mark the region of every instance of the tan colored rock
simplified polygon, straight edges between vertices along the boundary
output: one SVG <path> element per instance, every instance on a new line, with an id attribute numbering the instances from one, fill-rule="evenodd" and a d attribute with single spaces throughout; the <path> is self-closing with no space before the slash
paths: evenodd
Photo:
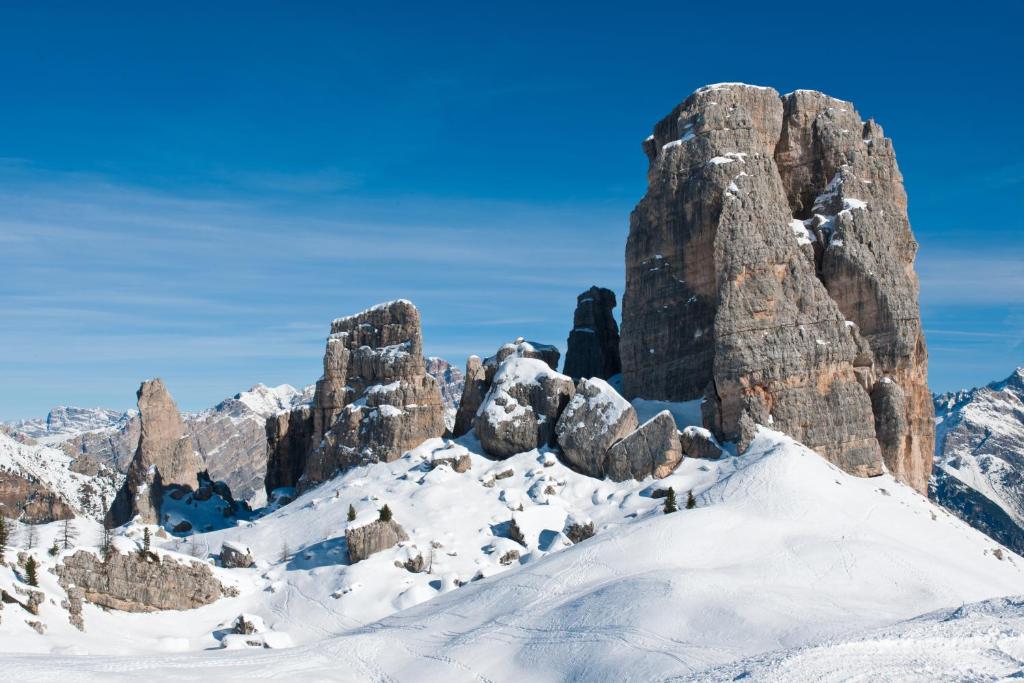
<path id="1" fill-rule="evenodd" d="M 607 453 L 613 444 L 637 429 L 640 425 L 635 409 L 606 382 L 598 378 L 584 378 L 577 383 L 575 393 L 558 419 L 556 427 L 556 437 L 564 458 L 580 471 L 590 476 L 603 478 L 605 474 Z"/>
<path id="2" fill-rule="evenodd" d="M 138 553 L 125 554 L 115 553 L 105 562 L 90 552 L 81 550 L 65 558 L 55 569 L 61 586 L 67 590 L 73 586 L 80 590 L 86 601 L 106 608 L 132 612 L 193 609 L 213 602 L 222 596 L 223 586 L 214 576 L 209 566 L 199 562 L 180 563 L 166 557 L 159 561 L 141 558 Z"/>
<path id="3" fill-rule="evenodd" d="M 202 462 L 192 448 L 191 440 L 185 433 L 180 414 L 171 396 L 160 378 L 143 382 L 137 394 L 141 425 L 139 444 L 123 486 L 111 506 L 107 520 L 109 526 L 119 526 L 137 516 L 140 522 L 155 524 L 161 522 L 159 513 L 164 488 L 171 485 L 197 487 L 199 471 L 203 471 Z"/>
<path id="4" fill-rule="evenodd" d="M 614 481 L 624 481 L 631 478 L 641 480 L 649 476 L 663 478 L 669 475 L 678 465 L 682 458 L 682 453 L 679 435 L 673 416 L 667 411 L 662 411 L 621 440 L 612 445 L 607 454 L 605 469 L 608 477 Z"/>
<path id="5" fill-rule="evenodd" d="M 916 248 L 906 216 L 905 196 L 891 145 L 874 122 L 863 123 L 850 104 L 803 90 L 781 98 L 773 89 L 723 83 L 698 90 L 657 125 L 645 147 L 650 163 L 648 192 L 631 216 L 621 345 L 625 394 L 678 401 L 705 397 L 705 425 L 721 438 L 738 441 L 742 451 L 758 423 L 782 430 L 855 475 L 874 475 L 885 467 L 922 492 L 930 472 L 932 431 L 925 356 L 912 264 Z M 905 396 L 900 402 L 892 391 L 873 388 L 883 375 L 899 385 Z M 888 430 L 880 447 L 877 427 Z"/>
<path id="6" fill-rule="evenodd" d="M 399 524 L 393 520 L 384 521 L 376 520 L 368 524 L 353 528 L 348 528 L 345 533 L 350 563 L 354 564 L 376 553 L 408 540 L 408 536 Z"/>

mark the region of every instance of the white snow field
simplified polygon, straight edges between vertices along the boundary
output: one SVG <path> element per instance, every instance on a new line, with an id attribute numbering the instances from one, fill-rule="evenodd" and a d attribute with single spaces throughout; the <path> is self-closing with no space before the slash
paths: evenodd
<path id="1" fill-rule="evenodd" d="M 1024 614 L 1018 601 L 969 608 L 954 626 L 939 616 L 898 623 L 935 610 L 1024 592 L 1024 561 L 889 477 L 852 478 L 781 434 L 763 429 L 746 455 L 711 462 L 687 458 L 669 480 L 615 484 L 572 473 L 549 454 L 535 451 L 497 462 L 472 454 L 472 471 L 459 475 L 444 465 L 429 472 L 425 461 L 475 447 L 472 436 L 453 447 L 434 439 L 392 464 L 378 464 L 346 473 L 260 520 L 195 538 L 215 553 L 225 538 L 250 547 L 260 561 L 258 569 L 214 569 L 219 578 L 240 588 L 240 595 L 188 612 L 125 614 L 85 606 L 86 634 L 72 629 L 59 605 L 63 593 L 46 569 L 53 561 L 37 551 L 48 601 L 40 609 L 50 630 L 41 637 L 8 605 L 0 624 L 0 665 L 10 680 L 173 680 L 510 681 L 803 680 L 973 680 L 1019 670 Z M 411 542 L 347 567 L 343 535 L 349 502 L 360 512 L 356 524 L 366 523 L 385 502 L 409 534 Z M 268 645 L 297 644 L 285 649 L 243 649 L 223 632 L 241 612 L 263 621 Z M 693 489 L 699 506 L 665 516 L 649 490 L 670 485 L 681 495 Z M 498 536 L 512 512 L 527 537 L 521 564 L 502 566 L 497 559 L 516 544 Z M 568 548 L 559 533 L 567 516 L 594 519 L 597 535 Z M 435 540 L 431 573 L 414 574 L 394 564 L 417 552 L 429 553 Z M 279 562 L 283 542 L 294 552 Z M 0 586 L 14 578 L 0 569 Z M 514 473 L 485 486 L 508 468 Z"/>

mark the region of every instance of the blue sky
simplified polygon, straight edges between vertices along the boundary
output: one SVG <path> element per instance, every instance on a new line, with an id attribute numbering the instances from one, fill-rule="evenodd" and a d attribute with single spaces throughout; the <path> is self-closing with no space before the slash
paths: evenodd
<path id="1" fill-rule="evenodd" d="M 594 283 L 621 291 L 628 212 L 644 192 L 646 162 L 639 145 L 656 121 L 695 88 L 714 81 L 747 81 L 787 90 L 812 87 L 855 102 L 863 117 L 875 117 L 894 140 L 909 194 L 911 221 L 921 246 L 919 265 L 933 389 L 943 390 L 1001 379 L 1024 360 L 1024 145 L 1018 32 L 1024 16 L 1019 4 L 976 2 L 949 13 L 940 6 L 731 3 L 725 15 L 714 4 L 472 3 L 36 3 L 0 3 L 0 51 L 4 72 L 0 102 L 0 421 L 39 415 L 56 403 L 131 407 L 139 380 L 162 375 L 184 409 L 200 409 L 257 382 L 305 384 L 317 378 L 329 320 L 385 299 L 408 297 L 422 308 L 427 350 L 458 363 L 518 335 L 565 345 L 576 294 Z"/>

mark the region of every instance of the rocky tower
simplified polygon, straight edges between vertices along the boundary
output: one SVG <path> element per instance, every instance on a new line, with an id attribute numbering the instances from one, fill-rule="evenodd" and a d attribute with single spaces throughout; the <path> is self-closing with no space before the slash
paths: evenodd
<path id="1" fill-rule="evenodd" d="M 577 305 L 574 315 L 574 326 L 568 337 L 567 350 L 563 372 L 575 380 L 593 377 L 607 379 L 621 372 L 619 352 L 619 329 L 612 312 L 616 305 L 616 296 L 611 290 L 594 286 L 577 297 Z"/>
<path id="2" fill-rule="evenodd" d="M 705 396 L 705 424 L 721 437 L 746 443 L 756 422 L 785 431 L 853 474 L 873 475 L 884 465 L 898 478 L 924 493 L 930 473 L 934 438 L 925 345 L 920 323 L 917 280 L 912 267 L 917 248 L 907 219 L 906 198 L 892 146 L 875 121 L 862 122 L 852 105 L 816 92 L 799 91 L 781 97 L 773 89 L 723 83 L 699 89 L 658 124 L 643 146 L 649 159 L 648 190 L 632 214 L 626 253 L 627 275 L 621 345 L 624 390 L 628 396 L 687 401 Z"/>
<path id="3" fill-rule="evenodd" d="M 266 483 L 268 493 L 278 486 L 313 485 L 354 464 L 381 460 L 391 462 L 426 439 L 441 436 L 445 431 L 445 408 L 437 381 L 426 372 L 419 312 L 410 301 L 401 300 L 375 306 L 358 314 L 333 320 L 324 358 L 324 374 L 317 384 L 312 408 L 302 408 L 270 418 L 267 423 L 269 463 Z"/>
<path id="4" fill-rule="evenodd" d="M 193 449 L 190 437 L 186 435 L 179 411 L 161 379 L 143 381 L 137 394 L 141 428 L 138 447 L 130 466 L 123 486 L 116 496 L 108 515 L 108 526 L 120 526 L 137 515 L 143 523 L 159 523 L 159 513 L 164 486 L 177 485 L 195 487 L 203 465 Z"/>

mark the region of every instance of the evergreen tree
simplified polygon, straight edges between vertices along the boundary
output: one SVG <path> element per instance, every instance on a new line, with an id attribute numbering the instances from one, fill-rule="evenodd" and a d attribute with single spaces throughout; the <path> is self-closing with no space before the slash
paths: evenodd
<path id="1" fill-rule="evenodd" d="M 34 524 L 27 524 L 25 530 L 26 549 L 32 549 L 38 544 L 38 530 Z"/>
<path id="2" fill-rule="evenodd" d="M 107 563 L 114 552 L 112 537 L 113 538 L 112 532 L 109 528 L 105 527 L 103 528 L 101 546 L 100 548 L 102 560 Z"/>
<path id="3" fill-rule="evenodd" d="M 138 554 L 141 559 L 148 560 L 152 554 L 150 550 L 151 546 L 151 536 L 148 527 L 144 527 L 143 541 L 142 546 L 138 549 Z"/>
<path id="4" fill-rule="evenodd" d="M 279 562 L 283 563 L 287 561 L 289 556 L 291 553 L 289 545 L 286 542 L 282 544 L 279 554 Z"/>
<path id="5" fill-rule="evenodd" d="M 52 546 L 48 549 L 48 553 L 52 558 L 59 554 L 60 550 L 60 546 L 58 544 L 56 540 L 55 540 Z"/>
<path id="6" fill-rule="evenodd" d="M 71 519 L 67 519 L 63 521 L 61 534 L 63 549 L 67 550 L 71 548 L 78 536 L 77 531 Z"/>
<path id="7" fill-rule="evenodd" d="M 691 489 L 688 494 L 686 505 L 686 509 L 692 509 L 696 507 L 696 502 Z"/>
<path id="8" fill-rule="evenodd" d="M 34 587 L 38 587 L 37 570 L 37 565 L 33 556 L 29 555 L 25 566 L 26 574 L 26 583 Z"/>
<path id="9" fill-rule="evenodd" d="M 7 548 L 9 540 L 9 533 L 6 518 L 1 512 L 0 515 L 0 563 L 2 563 L 4 554 Z"/>
<path id="10" fill-rule="evenodd" d="M 350 522 L 355 521 L 357 515 L 354 507 L 351 503 L 348 509 L 347 520 Z"/>
<path id="11" fill-rule="evenodd" d="M 383 522 L 388 522 L 392 520 L 392 513 L 388 505 L 386 504 L 379 510 L 379 520 Z"/>
<path id="12" fill-rule="evenodd" d="M 670 487 L 667 493 L 664 506 L 664 513 L 667 514 L 672 513 L 678 510 L 674 488 Z"/>

